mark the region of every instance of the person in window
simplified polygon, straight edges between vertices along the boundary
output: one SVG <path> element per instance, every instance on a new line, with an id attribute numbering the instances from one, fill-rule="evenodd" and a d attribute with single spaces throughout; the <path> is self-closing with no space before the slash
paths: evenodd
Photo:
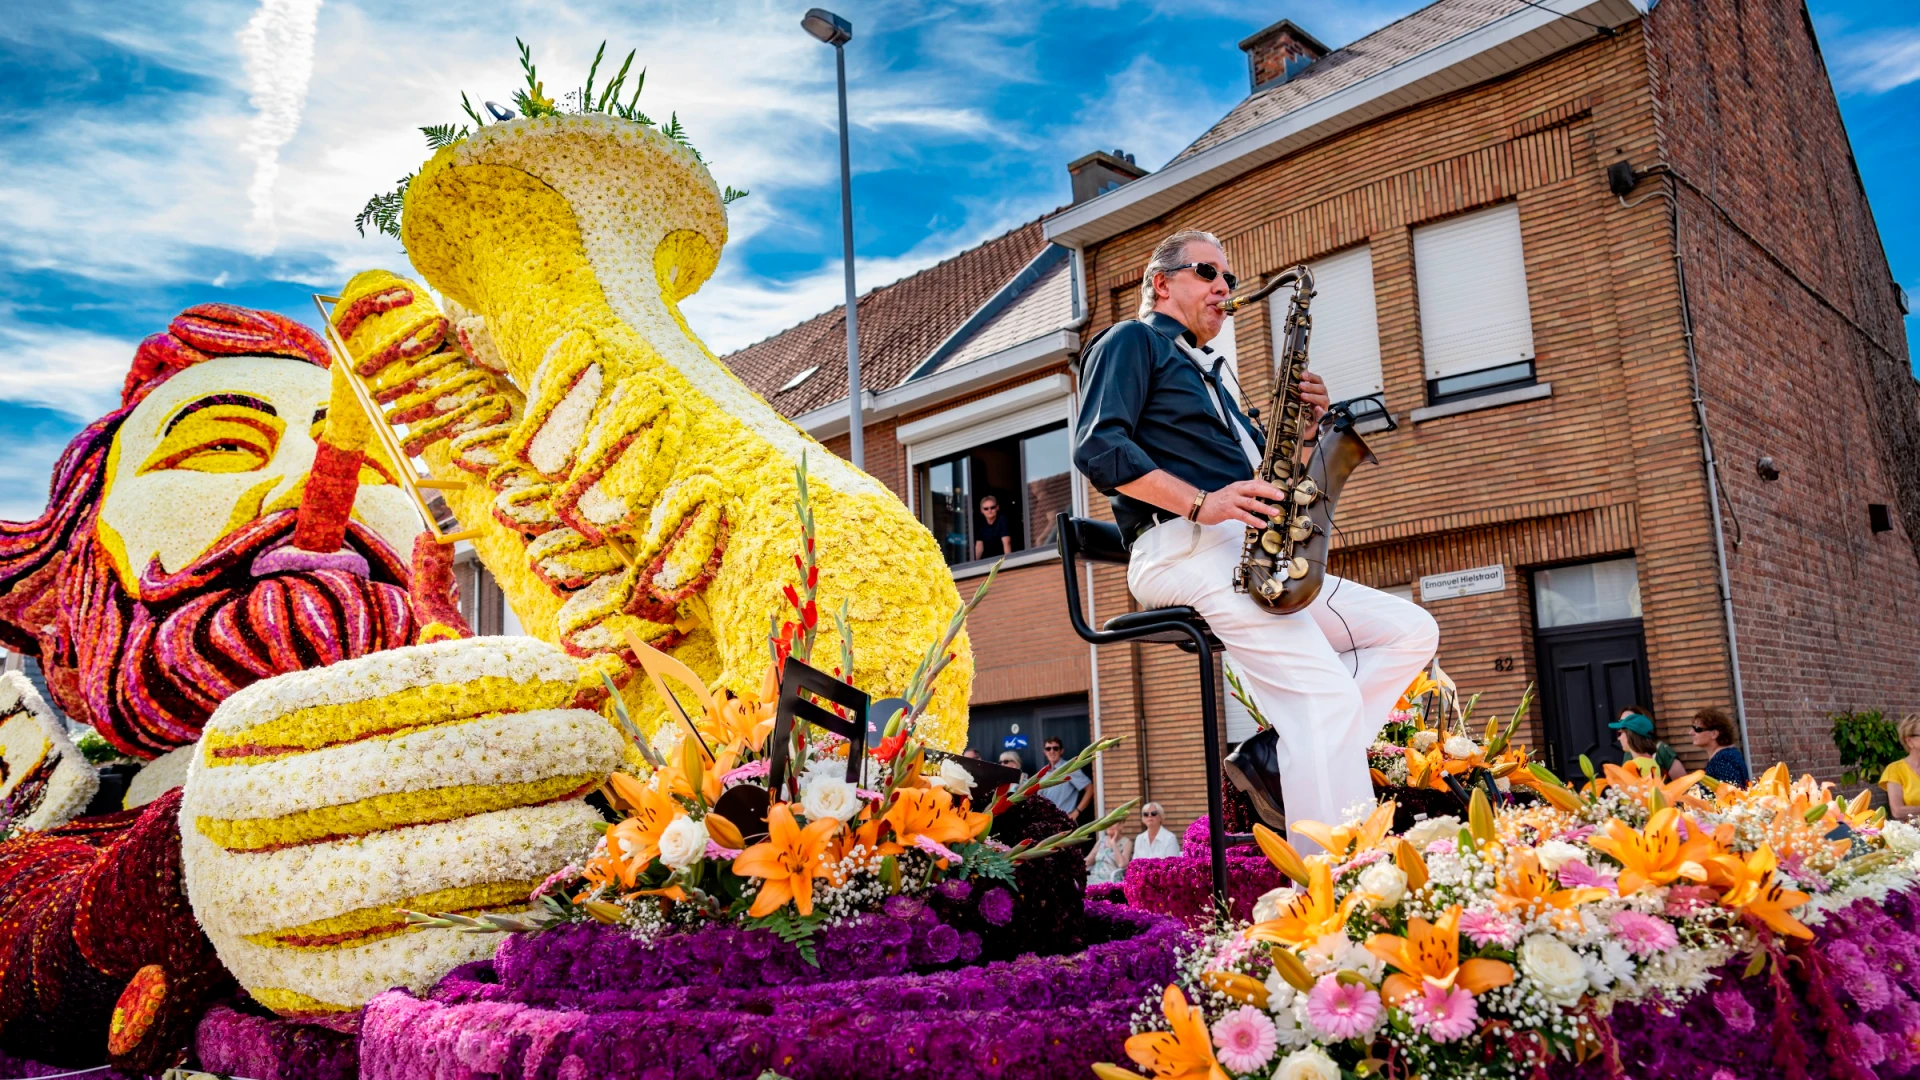
<path id="1" fill-rule="evenodd" d="M 988 495 L 980 500 L 980 514 L 985 523 L 977 528 L 973 548 L 973 557 L 976 561 L 987 557 L 1010 554 L 1012 541 L 1005 522 L 999 518 L 999 505 L 996 496 Z"/>
<path id="2" fill-rule="evenodd" d="M 1409 601 L 1330 575 L 1311 606 L 1286 616 L 1270 612 L 1233 586 L 1248 527 L 1264 527 L 1284 497 L 1276 487 L 1255 478 L 1265 439 L 1235 399 L 1224 356 L 1207 347 L 1225 324 L 1221 307 L 1238 281 L 1216 237 L 1185 230 L 1158 244 L 1142 274 L 1138 318 L 1118 323 L 1094 339 L 1083 356 L 1082 405 L 1076 430 L 1074 464 L 1111 502 L 1114 518 L 1130 549 L 1128 587 L 1144 607 L 1190 606 L 1204 618 L 1268 715 L 1288 718 L 1237 747 L 1227 760 L 1227 772 L 1250 796 L 1270 827 L 1281 828 L 1281 802 L 1301 820 L 1339 822 L 1357 804 L 1373 805 L 1365 751 L 1403 690 L 1436 653 L 1439 632 L 1433 617 Z M 1308 421 L 1317 420 L 1330 401 L 1324 381 L 1308 370 L 1300 386 Z M 1295 846 L 1320 850 L 1309 837 L 1295 835 Z"/>
<path id="3" fill-rule="evenodd" d="M 1164 827 L 1164 811 L 1158 802 L 1149 802 L 1141 810 L 1143 831 L 1135 841 L 1133 846 L 1135 859 L 1178 857 L 1182 851 L 1182 841 L 1172 831 Z"/>
<path id="4" fill-rule="evenodd" d="M 1920 817 L 1920 714 L 1909 714 L 1899 721 L 1897 731 L 1901 746 L 1908 751 L 1907 756 L 1888 765 L 1881 775 L 1880 782 L 1889 794 L 1889 816 L 1897 821 Z"/>
<path id="5" fill-rule="evenodd" d="M 1708 777 L 1720 781 L 1745 786 L 1750 780 L 1747 764 L 1741 750 L 1735 745 L 1736 735 L 1732 719 L 1719 709 L 1707 708 L 1697 712 L 1692 720 L 1691 737 L 1693 746 L 1711 754 L 1704 770 Z M 1677 779 L 1688 771 L 1676 760 L 1668 770 L 1669 779 Z"/>

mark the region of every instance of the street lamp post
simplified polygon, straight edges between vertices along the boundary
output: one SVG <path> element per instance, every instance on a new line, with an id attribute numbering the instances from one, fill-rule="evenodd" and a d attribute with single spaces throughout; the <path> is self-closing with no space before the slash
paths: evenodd
<path id="1" fill-rule="evenodd" d="M 849 400 L 849 442 L 850 458 L 855 467 L 864 469 L 864 449 L 855 275 L 844 45 L 852 37 L 852 24 L 845 19 L 821 8 L 813 8 L 803 17 L 802 24 L 809 34 L 835 48 L 838 85 L 839 138 L 845 286 L 845 314 Z"/>

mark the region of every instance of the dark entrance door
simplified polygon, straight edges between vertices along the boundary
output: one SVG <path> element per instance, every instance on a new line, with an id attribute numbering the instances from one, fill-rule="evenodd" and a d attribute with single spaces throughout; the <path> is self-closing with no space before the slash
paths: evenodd
<path id="1" fill-rule="evenodd" d="M 1580 783 L 1579 756 L 1585 753 L 1597 768 L 1602 762 L 1622 762 L 1614 731 L 1606 727 L 1628 706 L 1648 703 L 1651 695 L 1641 620 L 1627 619 L 1536 631 L 1544 724 L 1551 769 L 1571 783 Z"/>

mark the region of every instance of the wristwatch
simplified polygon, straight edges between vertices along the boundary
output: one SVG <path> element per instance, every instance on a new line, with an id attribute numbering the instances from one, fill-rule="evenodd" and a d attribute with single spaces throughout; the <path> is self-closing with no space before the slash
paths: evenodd
<path id="1" fill-rule="evenodd" d="M 1196 493 L 1186 516 L 1189 521 L 1197 523 L 1198 516 L 1202 509 L 1205 501 L 1210 493 L 1202 489 Z"/>

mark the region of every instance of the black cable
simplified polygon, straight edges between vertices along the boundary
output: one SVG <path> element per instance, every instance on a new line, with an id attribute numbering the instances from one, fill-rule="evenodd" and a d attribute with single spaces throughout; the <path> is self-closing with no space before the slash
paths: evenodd
<path id="1" fill-rule="evenodd" d="M 1589 27 L 1595 30 L 1603 37 L 1613 37 L 1619 32 L 1611 27 L 1586 21 L 1570 14 L 1561 13 L 1535 0 L 1519 0 L 1526 6 L 1536 8 Z"/>
<path id="2" fill-rule="evenodd" d="M 1358 670 L 1357 641 L 1352 633 L 1350 626 L 1339 612 L 1332 606 L 1332 601 L 1344 579 L 1336 578 L 1334 589 L 1327 595 L 1327 604 L 1329 611 L 1339 619 L 1349 639 L 1349 652 L 1352 656 L 1353 669 L 1350 674 L 1357 679 Z M 1340 531 L 1336 521 L 1330 515 L 1328 524 L 1337 535 Z"/>

